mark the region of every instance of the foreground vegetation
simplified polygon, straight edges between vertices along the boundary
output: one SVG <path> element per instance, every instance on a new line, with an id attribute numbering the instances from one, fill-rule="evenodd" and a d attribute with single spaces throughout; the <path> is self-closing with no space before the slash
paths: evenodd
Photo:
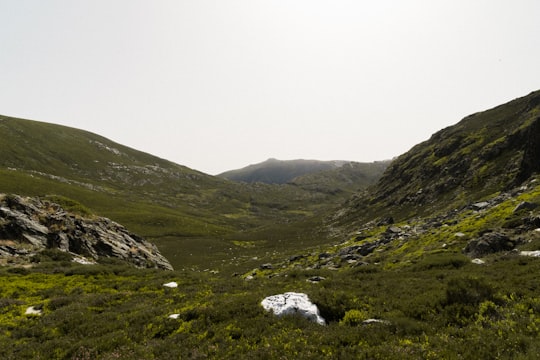
<path id="1" fill-rule="evenodd" d="M 327 255 L 354 244 L 362 244 L 385 235 L 386 226 L 376 226 L 364 231 L 367 235 L 329 247 L 320 245 L 296 260 L 290 259 L 269 267 L 258 267 L 244 275 L 232 274 L 229 270 L 255 263 L 246 262 L 241 266 L 230 258 L 229 265 L 202 270 L 196 268 L 173 271 L 140 270 L 106 258 L 98 265 L 80 265 L 72 262 L 69 254 L 49 249 L 33 260 L 33 267 L 4 267 L 0 269 L 0 358 L 5 359 L 156 359 L 243 358 L 274 359 L 278 358 L 403 359 L 535 359 L 540 356 L 540 304 L 537 274 L 540 270 L 540 259 L 520 256 L 518 251 L 500 252 L 485 256 L 482 264 L 475 264 L 460 251 L 468 239 L 494 228 L 518 229 L 524 250 L 540 250 L 540 234 L 519 230 L 520 220 L 533 214 L 513 211 L 515 204 L 523 201 L 540 202 L 540 187 L 532 180 L 529 188 L 516 197 L 507 199 L 486 210 L 457 212 L 446 222 L 421 231 L 412 239 L 388 243 L 362 259 L 361 263 L 336 263 L 331 267 L 317 266 L 322 254 Z M 328 325 L 322 326 L 299 317 L 278 318 L 264 311 L 260 303 L 265 297 L 288 291 L 304 292 L 317 304 Z M 258 253 L 257 244 L 244 239 L 229 242 L 247 253 Z M 42 310 L 41 314 L 25 314 L 29 307 Z M 179 283 L 177 289 L 162 286 L 172 281 Z M 366 323 L 369 318 L 380 321 Z M 451 236 L 460 231 L 460 237 Z"/>
<path id="2" fill-rule="evenodd" d="M 540 271 L 540 260 L 509 255 L 494 259 L 488 266 L 477 266 L 455 254 L 425 259 L 415 267 L 384 271 L 375 267 L 359 267 L 340 271 L 306 270 L 291 271 L 287 275 L 249 281 L 236 277 L 226 280 L 208 272 L 178 272 L 139 270 L 117 264 L 77 265 L 66 260 L 49 262 L 45 258 L 33 269 L 1 268 L 2 285 L 0 292 L 0 357 L 4 359 L 99 359 L 302 358 L 400 359 L 405 358 L 458 359 L 532 359 L 540 356 L 540 304 L 536 274 Z M 259 304 L 264 297 L 290 290 L 306 292 L 319 307 L 329 325 L 321 326 L 301 318 L 289 317 L 279 319 L 265 312 Z M 24 315 L 29 305 L 43 310 L 41 315 Z M 325 280 L 317 284 L 305 281 L 313 275 L 324 276 Z M 368 318 L 383 319 L 384 323 L 362 324 Z M 163 283 L 178 281 L 179 288 L 165 288 Z M 180 314 L 176 320 L 168 317 L 172 314 Z M 49 257 L 66 255 L 52 252 Z"/>

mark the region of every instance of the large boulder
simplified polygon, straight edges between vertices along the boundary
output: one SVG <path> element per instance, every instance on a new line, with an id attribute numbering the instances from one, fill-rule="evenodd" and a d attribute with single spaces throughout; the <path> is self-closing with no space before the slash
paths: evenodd
<path id="1" fill-rule="evenodd" d="M 307 295 L 303 293 L 289 292 L 286 293 L 267 297 L 260 303 L 266 311 L 272 311 L 276 316 L 280 317 L 286 315 L 292 315 L 297 314 L 302 316 L 321 325 L 325 325 L 326 323 L 325 319 L 320 316 L 319 311 L 316 305 L 312 303 Z"/>
<path id="2" fill-rule="evenodd" d="M 166 258 L 162 256 L 155 245 L 130 232 L 126 228 L 115 222 L 103 217 L 85 217 L 69 213 L 57 204 L 42 199 L 0 194 L 0 241 L 0 254 L 5 256 L 27 254 L 31 251 L 38 252 L 44 249 L 56 249 L 95 260 L 104 257 L 112 257 L 124 260 L 138 267 L 152 267 L 172 270 L 172 267 Z"/>
<path id="3" fill-rule="evenodd" d="M 485 233 L 480 238 L 474 239 L 469 242 L 464 250 L 466 254 L 472 257 L 481 257 L 493 253 L 503 251 L 509 251 L 515 248 L 515 242 L 511 240 L 508 236 L 497 232 L 492 232 L 490 233 Z"/>

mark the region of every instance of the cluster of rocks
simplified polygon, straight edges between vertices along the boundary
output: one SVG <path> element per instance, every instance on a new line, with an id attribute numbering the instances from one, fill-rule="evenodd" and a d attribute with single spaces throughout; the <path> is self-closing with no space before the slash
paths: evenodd
<path id="1" fill-rule="evenodd" d="M 377 250 L 395 241 L 405 242 L 416 233 L 409 225 L 400 227 L 392 225 L 386 228 L 388 229 L 376 240 L 370 241 L 343 247 L 334 253 L 325 252 L 318 254 L 318 261 L 313 268 L 327 268 L 332 269 L 341 267 L 344 264 L 354 267 L 369 264 L 363 260 L 364 258 Z M 366 239 L 362 234 L 358 234 L 356 238 L 357 242 Z"/>
<path id="2" fill-rule="evenodd" d="M 87 258 L 95 261 L 103 257 L 112 257 L 121 259 L 138 267 L 148 267 L 172 270 L 172 266 L 166 258 L 162 256 L 155 245 L 130 232 L 124 227 L 115 222 L 103 217 L 84 218 L 67 212 L 60 206 L 54 203 L 36 198 L 30 198 L 13 195 L 0 195 L 0 256 L 5 257 L 31 256 L 45 249 L 55 249 Z"/>

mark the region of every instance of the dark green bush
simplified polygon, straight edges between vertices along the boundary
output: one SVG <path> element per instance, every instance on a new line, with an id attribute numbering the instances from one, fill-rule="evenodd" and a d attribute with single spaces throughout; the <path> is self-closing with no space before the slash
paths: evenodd
<path id="1" fill-rule="evenodd" d="M 419 271 L 434 269 L 445 269 L 443 268 L 453 269 L 451 268 L 457 269 L 462 267 L 470 263 L 470 259 L 464 255 L 455 253 L 440 253 L 436 254 L 431 254 L 422 259 L 416 264 L 414 265 L 413 269 Z"/>
<path id="2" fill-rule="evenodd" d="M 70 262 L 73 258 L 73 257 L 70 253 L 66 252 L 56 249 L 45 249 L 40 252 L 39 251 L 40 260 L 43 261 L 61 261 Z"/>
<path id="3" fill-rule="evenodd" d="M 480 278 L 468 277 L 462 277 L 449 280 L 446 291 L 446 299 L 445 304 L 448 305 L 456 304 L 473 305 L 477 305 L 486 300 L 494 300 L 495 290 L 486 280 Z"/>

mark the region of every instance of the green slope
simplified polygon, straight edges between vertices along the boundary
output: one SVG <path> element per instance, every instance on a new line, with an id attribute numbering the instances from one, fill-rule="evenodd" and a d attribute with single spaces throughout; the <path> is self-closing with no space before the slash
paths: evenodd
<path id="1" fill-rule="evenodd" d="M 415 215 L 424 215 L 467 205 L 499 191 L 515 186 L 540 170 L 540 105 L 540 90 L 519 98 L 489 110 L 468 116 L 457 124 L 444 129 L 436 133 L 428 140 L 415 146 L 392 162 L 379 181 L 368 193 L 359 195 L 349 201 L 345 222 L 360 219 L 366 220 L 378 217 L 393 217 L 401 219 Z"/>
<path id="2" fill-rule="evenodd" d="M 311 235 L 324 213 L 347 197 L 350 192 L 350 179 L 333 181 L 327 173 L 325 183 L 315 187 L 300 180 L 294 184 L 242 184 L 211 176 L 113 142 L 96 134 L 68 127 L 35 121 L 0 116 L 0 192 L 32 196 L 59 195 L 76 200 L 98 215 L 108 217 L 124 225 L 132 231 L 157 243 L 167 256 L 172 257 L 174 266 L 215 264 L 241 253 L 247 258 L 265 255 L 274 243 L 275 234 L 291 232 L 286 227 L 296 234 L 293 239 L 281 239 L 280 251 L 298 247 L 303 241 L 319 243 L 326 241 L 325 237 Z M 257 242 L 258 246 L 249 248 L 232 246 L 237 239 Z"/>
<path id="3" fill-rule="evenodd" d="M 164 206 L 157 189 L 144 185 L 153 195 L 148 197 L 127 182 L 98 180 L 92 176 L 70 183 L 25 170 L 3 169 L 0 173 L 0 185 L 23 191 L 50 193 L 53 189 L 112 212 L 135 213 L 138 205 L 153 210 L 156 222 L 162 222 L 161 211 L 186 214 L 199 221 L 194 212 L 211 214 L 212 226 L 232 227 L 236 230 L 215 243 L 216 236 L 203 239 L 208 252 L 219 252 L 221 257 L 203 265 L 210 270 L 225 270 L 224 262 L 236 270 L 251 264 L 251 271 L 235 277 L 179 266 L 171 273 L 130 269 L 109 263 L 88 267 L 64 261 L 44 261 L 32 268 L 1 267 L 0 273 L 4 286 L 0 287 L 0 357 L 8 359 L 28 358 L 87 359 L 184 358 L 248 359 L 252 358 L 435 359 L 537 359 L 540 353 L 540 308 L 538 278 L 540 259 L 521 255 L 521 251 L 540 250 L 539 92 L 478 114 L 440 132 L 395 160 L 373 188 L 352 198 L 324 222 L 334 235 L 332 245 L 328 232 L 321 232 L 321 214 L 339 198 L 322 192 L 307 191 L 299 185 L 241 185 L 214 179 L 224 186 L 203 186 L 195 193 L 182 193 L 177 196 L 192 196 L 193 207 L 180 205 Z M 264 297 L 290 291 L 307 293 L 328 323 L 325 327 L 296 316 L 278 318 L 264 311 L 259 303 Z M 479 255 L 466 251 L 473 242 L 489 250 Z M 41 315 L 24 314 L 30 305 L 42 310 Z M 178 281 L 178 289 L 163 288 L 163 283 Z M 502 238 L 499 248 L 487 246 L 496 237 Z M 222 203 L 228 212 L 218 212 Z M 244 226 L 251 231 L 237 231 Z"/>

